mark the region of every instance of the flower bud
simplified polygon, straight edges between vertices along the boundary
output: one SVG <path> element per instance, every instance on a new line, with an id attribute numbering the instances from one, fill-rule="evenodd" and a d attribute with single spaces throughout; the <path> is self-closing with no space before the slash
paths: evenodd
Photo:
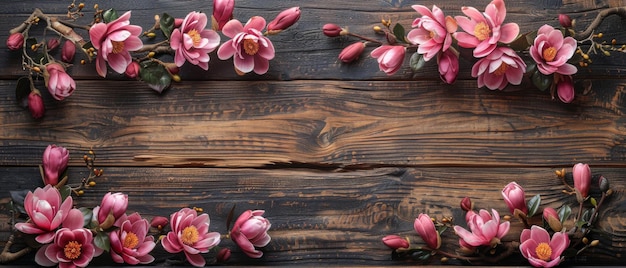
<path id="1" fill-rule="evenodd" d="M 563 77 L 562 75 L 560 81 L 558 81 L 557 86 L 557 93 L 560 100 L 565 103 L 571 103 L 573 100 L 575 95 L 574 86 L 572 78 L 568 75 L 564 75 Z"/>
<path id="2" fill-rule="evenodd" d="M 382 242 L 387 246 L 392 249 L 407 248 L 409 247 L 409 243 L 406 239 L 401 237 L 397 235 L 388 235 L 384 237 L 383 236 Z"/>
<path id="3" fill-rule="evenodd" d="M 166 226 L 169 222 L 168 218 L 160 216 L 155 216 L 151 221 L 151 226 L 155 228 L 160 229 Z"/>
<path id="4" fill-rule="evenodd" d="M 433 221 L 428 215 L 420 213 L 414 222 L 414 229 L 424 241 L 428 247 L 434 250 L 439 248 L 441 245 L 441 239 L 440 235 L 436 229 L 434 225 Z"/>
<path id="5" fill-rule="evenodd" d="M 560 220 L 557 212 L 554 208 L 548 207 L 543 209 L 543 218 L 549 225 L 552 230 L 556 232 L 560 232 L 561 231 L 563 227 Z"/>
<path id="6" fill-rule="evenodd" d="M 223 263 L 229 260 L 231 255 L 231 250 L 228 248 L 221 248 L 218 252 L 216 258 L 217 262 L 222 263 Z"/>
<path id="7" fill-rule="evenodd" d="M 565 28 L 571 28 L 572 26 L 572 20 L 568 15 L 564 14 L 559 14 L 558 19 L 561 26 Z"/>
<path id="8" fill-rule="evenodd" d="M 452 49 L 449 49 L 443 52 L 438 53 L 437 59 L 438 65 L 438 69 L 440 74 L 440 78 L 447 84 L 453 84 L 456 80 L 459 70 L 459 59 L 458 54 L 454 53 Z"/>
<path id="9" fill-rule="evenodd" d="M 363 51 L 365 47 L 365 43 L 359 41 L 348 46 L 342 50 L 338 57 L 341 61 L 345 63 L 349 63 L 359 58 L 360 55 Z"/>
<path id="10" fill-rule="evenodd" d="M 53 50 L 59 46 L 59 40 L 56 38 L 52 38 L 47 41 L 47 47 L 48 51 L 49 51 Z"/>
<path id="11" fill-rule="evenodd" d="M 604 177 L 605 176 L 600 176 L 599 181 L 599 189 L 603 192 L 607 192 L 610 188 L 609 180 Z"/>
<path id="12" fill-rule="evenodd" d="M 322 29 L 324 34 L 329 37 L 335 37 L 340 36 L 343 31 L 343 29 L 339 26 L 335 24 L 327 23 L 329 24 L 325 24 Z"/>
<path id="13" fill-rule="evenodd" d="M 233 18 L 234 0 L 216 0 L 213 2 L 212 29 L 217 31 L 221 30 L 226 23 Z"/>
<path id="14" fill-rule="evenodd" d="M 286 29 L 294 24 L 299 20 L 301 12 L 299 7 L 293 7 L 283 11 L 273 20 L 267 24 L 267 30 L 268 34 L 275 34 L 280 32 Z"/>
<path id="15" fill-rule="evenodd" d="M 69 152 L 66 148 L 59 146 L 53 145 L 49 145 L 45 150 L 43 154 L 42 165 L 44 173 L 44 182 L 47 186 L 49 184 L 53 186 L 57 185 L 59 182 L 59 176 L 64 172 L 67 167 L 69 160 Z"/>
<path id="16" fill-rule="evenodd" d="M 185 19 L 179 18 L 175 18 L 174 23 L 174 28 L 177 28 L 181 26 L 184 20 Z"/>
<path id="17" fill-rule="evenodd" d="M 128 204 L 128 196 L 124 194 L 119 192 L 115 193 L 108 192 L 103 198 L 100 205 L 96 215 L 98 223 L 103 224 L 112 216 L 114 218 L 113 222 L 118 219 L 125 214 Z M 94 208 L 94 213 L 96 213 L 95 210 Z"/>
<path id="18" fill-rule="evenodd" d="M 16 50 L 21 49 L 24 43 L 24 35 L 21 33 L 14 33 L 10 35 L 7 40 L 7 47 L 11 50 Z"/>
<path id="19" fill-rule="evenodd" d="M 134 61 L 132 61 L 127 67 L 125 73 L 126 76 L 130 78 L 134 78 L 138 77 L 140 71 L 140 67 L 138 63 Z"/>
<path id="20" fill-rule="evenodd" d="M 577 192 L 577 196 L 579 193 L 582 200 L 579 200 L 579 202 L 587 198 L 588 196 L 590 186 L 591 182 L 591 172 L 588 164 L 578 163 L 573 167 L 574 188 Z"/>
<path id="21" fill-rule="evenodd" d="M 470 198 L 471 197 L 464 197 L 461 202 L 460 205 L 460 206 L 464 212 L 465 210 L 465 212 L 473 210 L 473 204 Z"/>
<path id="22" fill-rule="evenodd" d="M 45 83 L 50 93 L 55 99 L 60 101 L 72 94 L 76 87 L 75 81 L 66 73 L 65 68 L 61 64 L 53 62 L 46 65 L 43 74 Z"/>
<path id="23" fill-rule="evenodd" d="M 62 60 L 65 62 L 71 63 L 73 61 L 76 49 L 75 43 L 69 40 L 66 40 L 63 46 L 62 53 Z"/>
<path id="24" fill-rule="evenodd" d="M 35 91 L 31 91 L 28 97 L 28 107 L 33 118 L 36 119 L 43 117 L 45 110 L 44 103 L 39 91 L 37 90 L 33 90 Z"/>
<path id="25" fill-rule="evenodd" d="M 524 190 L 520 185 L 515 182 L 511 182 L 505 186 L 501 193 L 511 213 L 514 214 L 516 209 L 520 211 L 524 214 L 528 214 L 528 210 L 525 199 L 525 194 Z"/>

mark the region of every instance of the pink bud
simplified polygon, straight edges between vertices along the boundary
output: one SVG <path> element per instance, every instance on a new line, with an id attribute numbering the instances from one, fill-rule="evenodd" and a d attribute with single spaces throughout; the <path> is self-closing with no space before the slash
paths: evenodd
<path id="1" fill-rule="evenodd" d="M 269 34 L 275 34 L 281 31 L 286 29 L 294 24 L 299 20 L 301 11 L 300 11 L 299 7 L 292 7 L 281 12 L 275 19 L 268 23 L 267 30 Z"/>
<path id="2" fill-rule="evenodd" d="M 549 225 L 552 230 L 556 232 L 560 232 L 562 229 L 562 225 L 557 212 L 554 208 L 550 207 L 546 207 L 543 211 L 543 218 Z"/>
<path id="3" fill-rule="evenodd" d="M 31 91 L 28 97 L 28 107 L 33 118 L 36 119 L 43 117 L 45 110 L 43 100 L 39 92 L 37 91 Z"/>
<path id="4" fill-rule="evenodd" d="M 179 18 L 175 18 L 174 23 L 174 28 L 177 28 L 181 26 L 184 20 L 185 19 Z"/>
<path id="5" fill-rule="evenodd" d="M 53 50 L 59 46 L 59 40 L 56 38 L 52 38 L 47 41 L 47 48 L 49 51 Z"/>
<path id="6" fill-rule="evenodd" d="M 46 65 L 43 74 L 45 83 L 51 95 L 57 100 L 62 100 L 72 94 L 76 87 L 75 81 L 66 73 L 65 68 L 61 64 L 53 62 Z"/>
<path id="7" fill-rule="evenodd" d="M 229 260 L 231 255 L 231 250 L 228 248 L 221 248 L 218 252 L 216 258 L 217 262 L 222 263 L 223 263 Z"/>
<path id="8" fill-rule="evenodd" d="M 69 63 L 73 61 L 76 49 L 75 43 L 69 40 L 66 40 L 63 46 L 62 53 L 62 60 Z"/>
<path id="9" fill-rule="evenodd" d="M 338 57 L 341 61 L 345 63 L 349 63 L 357 59 L 363 51 L 365 47 L 365 43 L 360 41 L 352 44 L 348 46 L 342 50 Z"/>
<path id="10" fill-rule="evenodd" d="M 428 246 L 429 248 L 434 249 L 438 249 L 441 245 L 441 238 L 438 232 L 435 227 L 431 217 L 426 214 L 420 213 L 418 217 L 414 220 L 414 228 L 419 235 L 424 241 Z"/>
<path id="11" fill-rule="evenodd" d="M 50 184 L 50 185 L 54 186 L 58 184 L 59 180 L 59 176 L 64 172 L 67 167 L 69 160 L 69 152 L 66 148 L 59 146 L 53 145 L 49 145 L 45 150 L 43 154 L 42 167 L 44 171 L 44 181 L 46 185 Z"/>
<path id="12" fill-rule="evenodd" d="M 515 211 L 516 209 L 524 213 L 524 214 L 528 214 L 528 210 L 525 199 L 525 194 L 524 190 L 520 185 L 515 182 L 511 182 L 505 186 L 501 193 L 511 213 L 515 215 Z"/>
<path id="13" fill-rule="evenodd" d="M 138 63 L 134 61 L 132 61 L 127 67 L 125 73 L 126 76 L 130 78 L 134 78 L 138 77 L 140 71 L 140 67 Z"/>
<path id="14" fill-rule="evenodd" d="M 329 23 L 330 24 L 325 24 L 322 29 L 324 34 L 329 37 L 335 37 L 340 36 L 343 29 L 339 26 L 338 25 Z"/>
<path id="15" fill-rule="evenodd" d="M 7 47 L 11 50 L 16 50 L 21 49 L 24 43 L 24 37 L 22 33 L 14 33 L 10 35 L 7 40 Z"/>
<path id="16" fill-rule="evenodd" d="M 397 235 L 388 235 L 382 238 L 382 240 L 385 245 L 392 249 L 407 248 L 409 247 L 409 243 L 406 239 L 401 237 Z"/>
<path id="17" fill-rule="evenodd" d="M 577 163 L 577 164 L 573 166 L 573 172 L 574 186 L 576 190 L 580 194 L 583 199 L 588 197 L 588 194 L 591 182 L 591 173 L 589 165 L 581 163 Z"/>
<path id="18" fill-rule="evenodd" d="M 564 14 L 559 14 L 558 19 L 561 26 L 565 28 L 571 28 L 572 26 L 572 21 L 570 17 L 568 15 Z"/>
<path id="19" fill-rule="evenodd" d="M 399 46 L 383 45 L 371 51 L 370 55 L 378 60 L 380 70 L 385 72 L 388 75 L 392 75 L 396 73 L 402 66 L 403 61 L 405 57 L 406 49 L 404 46 Z"/>
<path id="20" fill-rule="evenodd" d="M 213 3 L 213 24 L 212 28 L 217 31 L 221 30 L 226 23 L 233 18 L 234 0 L 215 0 Z"/>
<path id="21" fill-rule="evenodd" d="M 569 103 L 573 101 L 575 94 L 573 82 L 571 76 L 567 75 L 561 76 L 562 79 L 557 83 L 557 93 L 560 100 L 565 103 Z"/>
<path id="22" fill-rule="evenodd" d="M 470 198 L 468 197 L 464 197 L 460 203 L 460 208 L 461 206 L 462 210 L 466 212 L 469 211 L 473 210 L 473 204 Z"/>
<path id="23" fill-rule="evenodd" d="M 447 84 L 453 84 L 455 81 L 459 72 L 459 59 L 458 54 L 454 53 L 452 49 L 447 50 L 438 54 L 437 60 L 438 64 L 438 69 L 440 74 L 440 78 Z"/>
<path id="24" fill-rule="evenodd" d="M 97 214 L 97 219 L 99 223 L 104 223 L 110 212 L 116 220 L 125 214 L 128 204 L 128 196 L 124 194 L 119 192 L 115 193 L 108 192 L 103 198 Z"/>
<path id="25" fill-rule="evenodd" d="M 168 218 L 161 216 L 155 216 L 151 221 L 151 226 L 155 228 L 162 228 L 166 226 L 169 222 Z"/>

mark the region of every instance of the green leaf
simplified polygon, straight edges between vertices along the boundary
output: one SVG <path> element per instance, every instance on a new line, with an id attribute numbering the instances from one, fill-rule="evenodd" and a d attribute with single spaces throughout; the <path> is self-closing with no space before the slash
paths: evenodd
<path id="1" fill-rule="evenodd" d="M 99 248 L 104 250 L 108 252 L 110 249 L 110 241 L 108 235 L 104 232 L 99 232 L 93 240 L 95 245 Z"/>
<path id="2" fill-rule="evenodd" d="M 561 223 L 564 223 L 571 214 L 572 211 L 570 206 L 566 205 L 563 205 L 558 211 L 558 215 Z"/>
<path id="3" fill-rule="evenodd" d="M 91 223 L 93 216 L 93 211 L 90 209 L 84 207 L 80 207 L 79 209 L 83 215 L 83 226 L 88 228 L 90 223 Z"/>
<path id="4" fill-rule="evenodd" d="M 426 260 L 432 256 L 431 252 L 426 250 L 422 250 L 416 249 L 411 254 L 411 258 L 415 260 L 423 261 Z"/>
<path id="5" fill-rule="evenodd" d="M 231 231 L 230 230 L 231 223 L 234 217 L 234 212 L 236 205 L 237 204 L 234 204 L 229 213 L 227 217 L 226 224 L 227 231 Z"/>
<path id="6" fill-rule="evenodd" d="M 119 16 L 116 10 L 114 9 L 109 9 L 105 11 L 102 16 L 105 23 L 108 23 L 117 19 Z"/>
<path id="7" fill-rule="evenodd" d="M 403 26 L 399 23 L 398 23 L 394 26 L 393 31 L 394 35 L 396 36 L 396 40 L 400 40 L 404 42 L 405 42 L 405 30 Z"/>
<path id="8" fill-rule="evenodd" d="M 166 13 L 163 13 L 159 21 L 160 28 L 164 35 L 169 39 L 173 30 L 175 21 L 175 18 Z"/>
<path id="9" fill-rule="evenodd" d="M 426 62 L 421 54 L 417 53 L 415 53 L 411 56 L 410 61 L 410 66 L 414 72 L 418 71 L 420 69 L 424 66 Z"/>
<path id="10" fill-rule="evenodd" d="M 30 81 L 28 77 L 20 77 L 17 81 L 16 90 L 15 92 L 18 103 L 23 104 L 24 108 L 28 106 L 28 95 L 30 94 L 31 90 L 31 86 Z"/>
<path id="11" fill-rule="evenodd" d="M 64 200 L 71 195 L 72 190 L 70 186 L 66 185 L 65 185 L 59 189 L 59 190 L 61 194 L 62 200 Z"/>
<path id="12" fill-rule="evenodd" d="M 437 231 L 440 235 L 447 230 L 448 227 L 444 225 L 437 227 Z"/>
<path id="13" fill-rule="evenodd" d="M 165 89 L 171 84 L 171 77 L 169 73 L 165 68 L 165 67 L 155 62 L 147 60 L 140 63 L 140 73 L 139 71 L 140 78 L 156 91 L 160 93 Z"/>
<path id="14" fill-rule="evenodd" d="M 529 211 L 527 216 L 530 217 L 532 217 L 537 211 L 539 207 L 541 202 L 541 198 L 539 194 L 537 194 L 529 200 L 528 205 L 528 209 Z"/>
<path id="15" fill-rule="evenodd" d="M 536 39 L 537 35 L 537 31 L 533 31 L 524 35 L 525 39 L 526 37 L 526 42 L 529 44 L 534 44 L 534 40 Z"/>
<path id="16" fill-rule="evenodd" d="M 509 44 L 510 48 L 517 51 L 523 51 L 528 49 L 532 43 L 533 42 L 529 42 L 528 38 L 526 36 L 530 33 L 526 33 L 519 36 L 513 41 Z"/>
<path id="17" fill-rule="evenodd" d="M 552 83 L 553 81 L 553 77 L 551 76 L 547 76 L 543 74 L 538 70 L 537 70 L 532 74 L 531 79 L 533 83 L 539 90 L 544 91 L 548 89 Z"/>
<path id="18" fill-rule="evenodd" d="M 11 198 L 13 207 L 18 211 L 23 214 L 27 214 L 24 208 L 24 202 L 26 195 L 31 191 L 27 190 L 21 190 L 19 191 L 9 191 Z"/>

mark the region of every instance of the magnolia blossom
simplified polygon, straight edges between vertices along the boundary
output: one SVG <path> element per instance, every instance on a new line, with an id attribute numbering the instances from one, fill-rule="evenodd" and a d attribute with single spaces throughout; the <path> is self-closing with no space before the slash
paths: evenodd
<path id="1" fill-rule="evenodd" d="M 462 12 L 469 17 L 459 16 L 455 17 L 458 24 L 465 32 L 457 32 L 453 35 L 458 41 L 459 46 L 466 48 L 474 48 L 473 53 L 474 57 L 481 58 L 491 54 L 497 47 L 499 42 L 507 44 L 515 40 L 519 33 L 519 26 L 515 23 L 502 24 L 506 16 L 506 8 L 503 0 L 493 0 L 486 8 L 484 13 L 480 13 L 475 7 L 463 7 Z"/>
<path id="2" fill-rule="evenodd" d="M 494 208 L 491 215 L 487 210 L 481 209 L 478 213 L 471 211 L 467 212 L 466 218 L 469 230 L 469 231 L 459 226 L 454 226 L 454 230 L 460 238 L 460 245 L 469 248 L 479 246 L 494 246 L 500 243 L 500 239 L 507 233 L 510 227 L 510 222 L 506 221 L 500 224 L 500 218 L 498 213 Z"/>
<path id="3" fill-rule="evenodd" d="M 518 210 L 528 215 L 528 210 L 525 199 L 525 194 L 524 190 L 520 185 L 515 182 L 511 182 L 505 186 L 501 193 L 511 213 L 511 214 L 516 214 L 514 210 Z"/>
<path id="4" fill-rule="evenodd" d="M 294 24 L 299 20 L 301 12 L 299 7 L 293 7 L 283 11 L 278 14 L 276 18 L 267 24 L 267 30 L 268 34 L 275 34 L 280 32 L 286 29 Z"/>
<path id="5" fill-rule="evenodd" d="M 15 228 L 24 233 L 37 235 L 34 239 L 41 244 L 51 243 L 54 238 L 56 229 L 64 222 L 73 206 L 72 196 L 68 196 L 65 201 L 61 202 L 61 195 L 58 189 L 49 184 L 42 188 L 38 188 L 33 192 L 28 192 L 24 201 L 24 208 L 31 221 L 24 223 L 16 223 Z"/>
<path id="6" fill-rule="evenodd" d="M 108 192 L 103 198 L 100 205 L 93 209 L 93 214 L 94 218 L 103 229 L 107 229 L 114 225 L 118 219 L 119 219 L 125 214 L 128 204 L 128 196 L 125 194 L 119 192 L 115 193 Z"/>
<path id="7" fill-rule="evenodd" d="M 226 23 L 233 18 L 233 14 L 234 6 L 235 5 L 234 0 L 213 0 L 213 8 L 212 19 L 213 23 L 212 28 L 217 31 L 221 30 Z"/>
<path id="8" fill-rule="evenodd" d="M 357 59 L 363 51 L 365 47 L 365 43 L 363 42 L 358 41 L 344 48 L 341 52 L 338 57 L 341 61 L 345 63 L 349 63 Z"/>
<path id="9" fill-rule="evenodd" d="M 205 213 L 198 215 L 195 210 L 188 208 L 184 208 L 170 216 L 171 230 L 161 241 L 164 249 L 170 253 L 176 253 L 184 251 L 187 259 L 193 266 L 201 267 L 205 265 L 206 261 L 200 253 L 207 253 L 210 249 L 219 244 L 220 240 L 220 234 L 216 232 L 208 232 L 210 222 L 209 215 Z"/>
<path id="10" fill-rule="evenodd" d="M 197 12 L 190 12 L 185 18 L 180 28 L 173 29 L 170 39 L 170 47 L 175 50 L 175 56 L 174 61 L 179 68 L 187 61 L 208 71 L 208 63 L 210 59 L 209 53 L 213 51 L 219 46 L 220 40 L 219 34 L 213 30 L 205 29 L 207 22 L 207 18 L 206 14 Z"/>
<path id="11" fill-rule="evenodd" d="M 531 265 L 538 267 L 552 267 L 558 265 L 562 259 L 561 255 L 565 249 L 569 246 L 569 238 L 566 233 L 556 232 L 551 238 L 548 232 L 544 228 L 534 225 L 529 229 L 524 229 L 520 236 L 520 250 L 523 256 L 528 259 Z"/>
<path id="12" fill-rule="evenodd" d="M 557 90 L 557 93 L 560 100 L 565 103 L 569 103 L 573 101 L 575 94 L 573 81 L 571 76 L 569 75 L 560 75 L 556 86 Z"/>
<path id="13" fill-rule="evenodd" d="M 571 37 L 564 37 L 561 31 L 549 25 L 544 25 L 538 29 L 538 32 L 533 44 L 529 49 L 530 55 L 537 64 L 538 69 L 542 74 L 547 75 L 558 73 L 564 75 L 571 75 L 577 73 L 577 68 L 573 65 L 566 62 L 572 57 L 575 52 L 577 47 L 577 43 L 575 39 Z"/>
<path id="14" fill-rule="evenodd" d="M 16 33 L 14 33 L 9 36 L 6 43 L 8 48 L 11 50 L 16 50 L 21 49 L 24 43 L 24 35 L 20 32 Z"/>
<path id="15" fill-rule="evenodd" d="M 384 237 L 383 236 L 382 242 L 387 246 L 392 249 L 407 248 L 409 247 L 409 241 L 406 239 L 397 235 L 388 235 Z"/>
<path id="16" fill-rule="evenodd" d="M 576 190 L 581 196 L 583 199 L 589 196 L 588 195 L 591 182 L 591 173 L 589 164 L 578 163 L 573 166 L 573 172 L 574 186 Z"/>
<path id="17" fill-rule="evenodd" d="M 90 230 L 83 228 L 78 229 L 62 228 L 56 232 L 53 243 L 45 245 L 39 249 L 35 257 L 37 264 L 44 266 L 53 266 L 58 264 L 59 267 L 86 267 L 96 254 L 97 250 L 93 243 L 93 235 Z"/>
<path id="18" fill-rule="evenodd" d="M 57 63 L 50 63 L 45 66 L 43 75 L 46 86 L 51 95 L 57 100 L 62 100 L 72 94 L 76 87 L 75 81 L 66 73 L 65 68 L 61 64 Z"/>
<path id="19" fill-rule="evenodd" d="M 405 56 L 406 48 L 402 46 L 382 45 L 372 51 L 370 55 L 378 60 L 380 70 L 385 72 L 386 74 L 391 75 L 395 74 L 401 67 Z"/>
<path id="20" fill-rule="evenodd" d="M 65 148 L 60 146 L 54 145 L 48 145 L 43 154 L 42 165 L 44 173 L 44 180 L 45 184 L 50 184 L 53 186 L 57 185 L 59 181 L 59 176 L 64 172 L 67 167 L 69 160 L 69 151 Z"/>
<path id="21" fill-rule="evenodd" d="M 132 62 L 132 58 L 129 52 L 138 50 L 144 45 L 139 37 L 142 33 L 142 27 L 130 24 L 131 11 L 128 11 L 115 20 L 108 23 L 97 23 L 92 26 L 89 31 L 90 38 L 94 48 L 98 50 L 96 60 L 96 69 L 98 74 L 106 78 L 107 70 L 106 62 L 116 72 L 120 74 L 124 73 L 128 65 Z"/>
<path id="22" fill-rule="evenodd" d="M 45 112 L 45 108 L 43 100 L 38 90 L 34 90 L 29 93 L 28 98 L 28 107 L 32 117 L 35 119 L 40 119 L 38 118 L 44 117 L 43 116 Z"/>
<path id="23" fill-rule="evenodd" d="M 457 25 L 453 18 L 449 16 L 445 17 L 442 10 L 435 5 L 433 6 L 432 11 L 423 5 L 413 5 L 412 7 L 423 17 L 415 19 L 412 24 L 413 28 L 418 27 L 408 33 L 407 38 L 411 43 L 419 45 L 417 53 L 424 55 L 424 60 L 427 61 L 436 56 L 441 51 L 447 51 L 452 42 L 452 33 L 457 31 Z"/>
<path id="24" fill-rule="evenodd" d="M 456 80 L 459 70 L 459 57 L 457 53 L 453 49 L 449 49 L 437 54 L 439 55 L 437 57 L 438 68 L 442 81 L 448 84 L 453 84 Z"/>
<path id="25" fill-rule="evenodd" d="M 253 71 L 258 74 L 265 74 L 269 68 L 269 60 L 273 59 L 275 55 L 275 50 L 273 45 L 269 39 L 263 35 L 262 31 L 266 24 L 265 18 L 256 16 L 249 19 L 244 27 L 239 20 L 232 20 L 227 23 L 222 30 L 223 34 L 233 39 L 222 44 L 217 52 L 219 59 L 224 60 L 233 57 L 234 66 L 237 72 L 243 74 Z"/>
<path id="26" fill-rule="evenodd" d="M 264 211 L 262 210 L 247 210 L 240 215 L 236 221 L 230 233 L 232 240 L 243 250 L 245 254 L 252 258 L 259 258 L 264 254 L 260 251 L 255 249 L 255 247 L 264 247 L 271 241 L 271 237 L 267 233 L 271 226 L 270 221 L 263 217 Z"/>
<path id="27" fill-rule="evenodd" d="M 148 236 L 150 226 L 147 220 L 143 218 L 137 213 L 134 213 L 124 218 L 126 219 L 121 223 L 120 228 L 109 233 L 111 249 L 110 251 L 112 259 L 117 263 L 127 263 L 132 265 L 141 264 L 147 264 L 154 261 L 154 257 L 149 254 L 156 245 L 153 236 Z"/>
<path id="28" fill-rule="evenodd" d="M 477 81 L 479 88 L 485 86 L 492 90 L 498 89 L 502 90 L 509 84 L 518 85 L 521 83 L 526 67 L 525 63 L 516 53 L 513 49 L 506 47 L 497 47 L 488 56 L 481 59 L 474 64 L 472 68 L 471 75 L 478 78 Z"/>
<path id="29" fill-rule="evenodd" d="M 441 245 L 441 238 L 439 233 L 436 229 L 432 220 L 430 216 L 420 213 L 414 222 L 414 228 L 416 231 L 428 246 L 429 248 L 434 249 L 438 249 Z"/>

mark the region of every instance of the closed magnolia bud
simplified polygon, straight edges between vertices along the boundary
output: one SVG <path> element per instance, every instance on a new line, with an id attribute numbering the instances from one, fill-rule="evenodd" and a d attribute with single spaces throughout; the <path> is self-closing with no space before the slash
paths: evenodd
<path id="1" fill-rule="evenodd" d="M 69 162 L 69 152 L 66 148 L 59 146 L 53 145 L 49 145 L 45 150 L 43 154 L 42 166 L 44 173 L 44 182 L 47 186 L 49 184 L 53 186 L 58 185 L 60 176 L 65 170 Z"/>
<path id="2" fill-rule="evenodd" d="M 160 229 L 166 226 L 169 222 L 168 218 L 160 216 L 155 216 L 151 221 L 151 226 L 155 228 Z"/>
<path id="3" fill-rule="evenodd" d="M 388 235 L 382 238 L 382 240 L 385 245 L 392 249 L 407 248 L 409 247 L 409 243 L 406 239 L 401 237 L 397 235 Z"/>
<path id="4" fill-rule="evenodd" d="M 212 28 L 217 31 L 221 30 L 226 23 L 233 18 L 234 0 L 213 0 L 213 12 L 212 17 L 213 23 Z"/>
<path id="5" fill-rule="evenodd" d="M 357 42 L 348 46 L 342 50 L 338 57 L 342 62 L 347 63 L 351 62 L 357 59 L 363 51 L 365 47 L 365 43 L 361 42 Z"/>
<path id="6" fill-rule="evenodd" d="M 63 46 L 62 51 L 62 60 L 65 62 L 70 63 L 73 61 L 76 49 L 75 43 L 69 40 L 66 40 Z"/>
<path id="7" fill-rule="evenodd" d="M 50 51 L 58 47 L 59 45 L 59 40 L 55 38 L 54 38 L 47 40 L 47 49 Z"/>
<path id="8" fill-rule="evenodd" d="M 28 107 L 33 118 L 36 119 L 43 117 L 45 110 L 43 100 L 39 92 L 40 91 L 35 90 L 31 91 L 28 97 Z"/>
<path id="9" fill-rule="evenodd" d="M 548 207 L 543 209 L 543 218 L 548 224 L 552 230 L 556 232 L 560 232 L 563 228 L 557 212 L 554 208 Z"/>
<path id="10" fill-rule="evenodd" d="M 573 173 L 574 186 L 577 192 L 584 201 L 588 196 L 591 180 L 591 173 L 590 168 L 588 164 L 579 163 L 574 165 L 572 173 Z M 581 202 L 583 200 L 578 200 Z"/>
<path id="11" fill-rule="evenodd" d="M 568 15 L 564 14 L 559 14 L 558 19 L 561 26 L 565 28 L 571 28 L 572 26 L 572 20 Z"/>
<path id="12" fill-rule="evenodd" d="M 216 258 L 217 262 L 223 263 L 229 260 L 231 255 L 231 250 L 228 248 L 221 248 L 218 252 Z"/>
<path id="13" fill-rule="evenodd" d="M 599 189 L 603 192 L 607 192 L 610 188 L 609 180 L 604 177 L 605 176 L 600 176 L 599 181 Z"/>
<path id="14" fill-rule="evenodd" d="M 301 12 L 299 7 L 293 7 L 283 11 L 273 20 L 267 24 L 267 32 L 270 34 L 275 34 L 281 31 L 286 29 L 294 24 L 299 20 Z"/>
<path id="15" fill-rule="evenodd" d="M 184 19 L 180 18 L 175 18 L 174 23 L 174 28 L 178 28 L 179 27 L 182 25 Z"/>
<path id="16" fill-rule="evenodd" d="M 126 76 L 130 78 L 134 78 L 138 77 L 140 71 L 140 67 L 138 63 L 134 61 L 132 61 L 127 67 L 125 73 Z"/>
<path id="17" fill-rule="evenodd" d="M 461 206 L 462 210 L 466 212 L 469 211 L 473 210 L 473 204 L 470 198 L 471 197 L 464 197 L 460 203 L 460 208 Z"/>
<path id="18" fill-rule="evenodd" d="M 7 40 L 7 47 L 11 50 L 16 50 L 21 49 L 24 43 L 24 37 L 22 33 L 14 33 L 10 35 Z"/>
<path id="19" fill-rule="evenodd" d="M 343 30 L 341 27 L 335 24 L 328 23 L 330 24 L 325 24 L 322 29 L 324 34 L 329 37 L 335 37 L 340 36 Z"/>

